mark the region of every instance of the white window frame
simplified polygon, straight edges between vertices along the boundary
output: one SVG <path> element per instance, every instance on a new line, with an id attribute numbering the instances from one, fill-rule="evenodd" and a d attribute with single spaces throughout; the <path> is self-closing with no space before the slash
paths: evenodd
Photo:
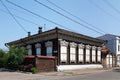
<path id="1" fill-rule="evenodd" d="M 67 46 L 62 46 L 61 44 L 60 51 L 60 58 L 61 62 L 67 62 Z"/>
<path id="2" fill-rule="evenodd" d="M 86 49 L 86 62 L 90 62 L 90 49 Z"/>
<path id="3" fill-rule="evenodd" d="M 92 46 L 92 62 L 96 62 L 96 47 L 94 46 Z"/>
<path id="4" fill-rule="evenodd" d="M 101 49 L 102 48 L 98 47 L 97 56 L 97 61 L 100 62 L 101 62 Z"/>
<path id="5" fill-rule="evenodd" d="M 96 51 L 94 50 L 92 50 L 92 62 L 96 62 Z"/>
<path id="6" fill-rule="evenodd" d="M 71 42 L 70 45 L 70 62 L 76 62 L 76 50 L 77 44 L 73 42 Z"/>
<path id="7" fill-rule="evenodd" d="M 76 62 L 76 48 L 74 47 L 70 47 L 70 61 L 72 62 Z"/>
<path id="8" fill-rule="evenodd" d="M 84 49 L 83 48 L 79 48 L 79 62 L 84 62 Z"/>
<path id="9" fill-rule="evenodd" d="M 90 62 L 90 50 L 91 46 L 90 45 L 86 45 L 86 62 Z"/>

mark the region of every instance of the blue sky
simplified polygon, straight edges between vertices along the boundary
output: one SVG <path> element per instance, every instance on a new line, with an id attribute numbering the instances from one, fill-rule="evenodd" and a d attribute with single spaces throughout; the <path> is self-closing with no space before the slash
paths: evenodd
<path id="1" fill-rule="evenodd" d="M 24 28 L 25 28 L 26 31 L 23 30 L 15 21 L 11 16 L 10 14 L 6 13 L 7 11 L 4 6 L 0 3 L 0 37 L 1 35 L 0 44 L 0 48 L 5 48 L 4 43 L 10 42 L 18 39 L 23 38 L 27 36 L 27 32 L 30 31 L 32 35 L 33 34 L 36 34 L 38 30 L 38 27 L 43 27 L 43 31 L 46 31 L 54 28 L 57 26 L 57 27 L 72 31 L 82 34 L 87 35 L 93 37 L 97 37 L 107 33 L 116 35 L 120 35 L 120 13 L 116 11 L 104 2 L 104 0 L 48 0 L 50 1 L 74 15 L 91 24 L 100 29 L 104 31 L 105 33 L 101 34 L 98 33 L 94 31 L 88 29 L 62 16 L 58 14 L 39 4 L 33 0 L 8 0 L 23 7 L 37 14 L 53 21 L 60 24 L 66 26 L 64 27 L 63 27 L 56 25 L 45 20 L 41 18 L 23 10 L 17 7 L 10 4 L 4 0 L 2 0 L 6 6 L 7 6 L 10 11 Z M 46 0 L 37 0 L 40 2 L 54 9 L 67 16 L 84 25 L 93 28 L 68 14 L 51 4 Z M 108 1 L 118 10 L 120 11 L 120 0 L 106 0 Z M 27 21 L 20 18 L 22 18 L 29 20 Z M 100 30 L 96 30 L 99 31 L 100 33 Z M 15 17 L 17 16 L 19 16 L 19 17 Z M 30 21 L 32 22 L 30 23 L 31 22 L 27 22 Z M 99 5 L 99 9 L 98 7 Z M 44 25 L 45 23 L 45 27 Z"/>

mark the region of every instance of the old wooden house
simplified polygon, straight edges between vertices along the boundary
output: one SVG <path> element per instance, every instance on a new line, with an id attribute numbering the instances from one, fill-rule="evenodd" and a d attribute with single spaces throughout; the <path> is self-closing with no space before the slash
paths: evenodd
<path id="1" fill-rule="evenodd" d="M 103 67 L 102 56 L 101 52 L 102 44 L 105 44 L 105 42 L 106 41 L 95 38 L 84 35 L 77 33 L 69 31 L 55 27 L 57 28 L 50 30 L 43 32 L 42 33 L 42 28 L 39 28 L 39 30 L 37 34 L 33 35 L 28 34 L 28 37 L 22 38 L 18 40 L 7 43 L 7 45 L 12 46 L 10 45 L 15 45 L 23 47 L 25 47 L 28 49 L 28 53 L 25 58 L 26 58 L 24 62 L 26 64 L 34 64 L 38 70 L 39 71 L 55 71 L 75 69 L 92 68 L 101 68 Z"/>

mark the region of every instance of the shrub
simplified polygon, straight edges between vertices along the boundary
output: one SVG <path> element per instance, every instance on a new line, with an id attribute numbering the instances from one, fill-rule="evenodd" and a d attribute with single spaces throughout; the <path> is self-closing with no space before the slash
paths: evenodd
<path id="1" fill-rule="evenodd" d="M 21 47 L 14 46 L 10 46 L 9 48 L 8 55 L 9 55 L 6 63 L 7 67 L 8 68 L 13 69 L 17 69 L 21 63 L 22 63 L 24 59 L 24 55 L 26 54 L 26 49 Z"/>
<path id="2" fill-rule="evenodd" d="M 33 74 L 37 73 L 37 71 L 36 67 L 32 67 L 31 70 L 31 71 Z"/>

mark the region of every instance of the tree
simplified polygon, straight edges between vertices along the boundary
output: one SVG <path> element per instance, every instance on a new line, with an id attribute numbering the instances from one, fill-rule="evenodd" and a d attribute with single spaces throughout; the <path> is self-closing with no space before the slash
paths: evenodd
<path id="1" fill-rule="evenodd" d="M 5 67 L 5 66 L 8 56 L 6 52 L 7 51 L 3 51 L 5 50 L 0 49 L 0 69 L 1 67 Z"/>
<path id="2" fill-rule="evenodd" d="M 25 48 L 21 47 L 14 46 L 10 46 L 9 48 L 8 55 L 9 55 L 7 61 L 7 67 L 11 69 L 17 69 L 22 62 L 23 62 L 25 54 L 26 54 L 27 50 Z"/>

